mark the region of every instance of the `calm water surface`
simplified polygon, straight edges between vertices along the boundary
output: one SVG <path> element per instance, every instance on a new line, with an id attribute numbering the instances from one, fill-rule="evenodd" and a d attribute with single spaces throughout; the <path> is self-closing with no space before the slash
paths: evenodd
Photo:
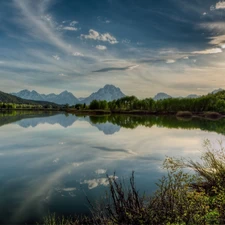
<path id="1" fill-rule="evenodd" d="M 6 114 L 0 114 L 0 224 L 31 224 L 35 221 L 39 221 L 49 212 L 55 212 L 59 214 L 89 214 L 89 207 L 85 196 L 86 194 L 92 202 L 104 195 L 107 185 L 106 174 L 111 175 L 115 172 L 118 177 L 127 179 L 134 170 L 138 189 L 150 193 L 154 190 L 156 181 L 163 175 L 162 164 L 165 156 L 181 156 L 193 158 L 198 158 L 201 153 L 203 141 L 208 138 L 212 141 L 223 140 L 225 132 L 225 120 L 216 121 L 194 120 L 189 121 L 179 120 L 173 117 L 110 116 L 106 117 L 79 117 L 69 114 L 61 114 L 41 113 L 33 114 L 28 112 L 12 113 Z"/>

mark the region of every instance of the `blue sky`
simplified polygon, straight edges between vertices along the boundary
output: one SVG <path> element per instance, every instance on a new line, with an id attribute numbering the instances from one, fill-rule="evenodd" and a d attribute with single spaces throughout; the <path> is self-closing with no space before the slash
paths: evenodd
<path id="1" fill-rule="evenodd" d="M 52 92 L 59 93 L 65 90 L 71 91 L 78 97 L 86 96 L 107 84 L 113 84 L 119 87 L 127 95 L 135 95 L 141 98 L 154 96 L 158 92 L 166 92 L 174 96 L 188 95 L 193 93 L 204 94 L 220 87 L 225 88 L 224 76 L 225 66 L 225 2 L 216 0 L 97 0 L 0 0 L 0 91 L 14 92 L 24 89 L 36 90 L 41 93 L 48 93 Z"/>

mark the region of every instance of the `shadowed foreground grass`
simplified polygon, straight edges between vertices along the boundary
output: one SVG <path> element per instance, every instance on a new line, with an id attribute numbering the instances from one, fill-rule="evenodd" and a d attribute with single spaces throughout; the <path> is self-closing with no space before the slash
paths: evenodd
<path id="1" fill-rule="evenodd" d="M 92 211 L 92 218 L 57 218 L 55 214 L 47 216 L 44 220 L 43 225 L 66 225 L 89 224 L 126 224 L 139 225 L 143 224 L 158 225 L 166 225 L 201 224 L 205 225 L 220 224 L 225 224 L 225 152 L 221 142 L 219 150 L 215 150 L 208 140 L 205 141 L 206 150 L 202 154 L 201 161 L 197 162 L 187 159 L 166 158 L 164 162 L 164 167 L 167 171 L 167 175 L 158 180 L 156 192 L 150 196 L 141 195 L 136 188 L 134 173 L 132 173 L 128 186 L 115 177 L 108 177 L 109 185 L 109 190 L 105 201 L 93 206 L 90 202 L 90 207 Z M 187 168 L 193 170 L 187 172 Z"/>

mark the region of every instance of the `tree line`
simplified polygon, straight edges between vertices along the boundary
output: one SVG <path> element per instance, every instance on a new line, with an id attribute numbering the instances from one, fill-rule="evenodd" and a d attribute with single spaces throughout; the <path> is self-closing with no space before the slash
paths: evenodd
<path id="1" fill-rule="evenodd" d="M 104 100 L 93 100 L 89 106 L 80 104 L 75 106 L 75 108 L 79 109 L 102 110 L 109 110 L 113 111 L 122 110 L 126 111 L 133 110 L 144 110 L 152 112 L 170 112 L 172 113 L 180 111 L 205 112 L 203 111 L 214 111 L 222 113 L 225 113 L 225 90 L 216 94 L 210 94 L 196 98 L 170 98 L 156 101 L 152 98 L 148 98 L 140 100 L 134 96 L 127 96 L 120 99 L 108 102 Z"/>

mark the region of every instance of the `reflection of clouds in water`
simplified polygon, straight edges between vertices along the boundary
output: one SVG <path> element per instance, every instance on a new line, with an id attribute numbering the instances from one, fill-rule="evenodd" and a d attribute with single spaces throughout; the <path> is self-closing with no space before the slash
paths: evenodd
<path id="1" fill-rule="evenodd" d="M 19 207 L 14 216 L 14 218 L 20 218 L 25 212 L 29 211 L 29 207 L 35 202 L 43 198 L 44 201 L 47 198 L 43 196 L 47 195 L 49 199 L 49 195 L 50 196 L 53 189 L 54 184 L 56 184 L 60 182 L 60 181 L 66 173 L 70 170 L 72 165 L 68 165 L 60 169 L 53 173 L 47 174 L 49 175 L 36 182 L 36 184 L 31 190 L 30 188 L 30 193 L 26 193 L 26 199 L 22 202 L 21 203 L 20 207 Z"/>
<path id="2" fill-rule="evenodd" d="M 121 149 L 110 148 L 99 146 L 94 146 L 91 148 L 97 149 L 102 151 L 111 152 L 121 152 L 125 153 L 132 154 L 136 155 L 136 153 L 131 150 Z"/>
<path id="3" fill-rule="evenodd" d="M 107 173 L 106 172 L 106 170 L 104 169 L 99 169 L 94 172 L 99 175 Z"/>
<path id="4" fill-rule="evenodd" d="M 65 188 L 56 187 L 55 190 L 57 192 L 61 195 L 59 196 L 64 196 L 62 197 L 67 196 L 73 197 L 72 198 L 76 196 L 76 194 L 74 192 L 78 189 L 75 187 L 65 187 L 67 188 L 63 187 Z"/>
<path id="5" fill-rule="evenodd" d="M 63 188 L 62 190 L 66 192 L 76 191 L 75 190 L 77 189 L 75 187 L 72 187 L 68 188 Z"/>
<path id="6" fill-rule="evenodd" d="M 96 179 L 85 180 L 82 182 L 79 183 L 81 184 L 88 184 L 88 188 L 91 189 L 93 189 L 101 185 L 106 186 L 110 185 L 109 184 L 108 178 L 100 178 Z M 113 178 L 114 176 L 110 175 L 112 176 L 109 176 L 109 178 Z M 117 178 L 119 177 L 115 176 L 116 180 Z"/>
<path id="7" fill-rule="evenodd" d="M 79 185 L 83 184 L 85 188 L 98 190 L 97 187 L 108 185 L 108 179 L 103 177 L 106 172 L 112 174 L 116 169 L 116 173 L 119 177 L 129 176 L 132 170 L 138 173 L 137 179 L 143 179 L 143 185 L 141 191 L 148 180 L 160 177 L 164 172 L 161 167 L 166 155 L 171 156 L 176 156 L 193 157 L 193 159 L 199 156 L 204 138 L 217 139 L 222 136 L 212 132 L 208 132 L 197 130 L 190 130 L 159 128 L 155 126 L 151 128 L 140 126 L 133 130 L 121 128 L 119 134 L 107 136 L 95 128 L 87 125 L 88 120 L 85 122 L 78 119 L 77 123 L 66 129 L 47 129 L 42 130 L 39 126 L 34 129 L 26 129 L 11 126 L 11 131 L 8 126 L 6 131 L 0 128 L 0 171 L 5 171 L 12 174 L 13 178 L 18 176 L 18 181 L 14 182 L 20 186 L 25 185 L 21 189 L 10 194 L 11 198 L 7 197 L 7 202 L 16 200 L 19 203 L 15 210 L 17 218 L 27 213 L 34 204 L 38 208 L 44 206 L 39 204 L 42 199 L 52 204 L 53 197 L 63 195 L 67 201 L 76 195 L 76 201 L 80 194 Z M 8 189 L 11 191 L 12 183 L 6 184 L 10 179 L 6 173 L 0 191 Z M 55 189 L 58 185 L 60 192 L 59 194 Z M 94 174 L 97 177 L 90 177 Z M 18 194 L 20 198 L 18 201 Z"/>

